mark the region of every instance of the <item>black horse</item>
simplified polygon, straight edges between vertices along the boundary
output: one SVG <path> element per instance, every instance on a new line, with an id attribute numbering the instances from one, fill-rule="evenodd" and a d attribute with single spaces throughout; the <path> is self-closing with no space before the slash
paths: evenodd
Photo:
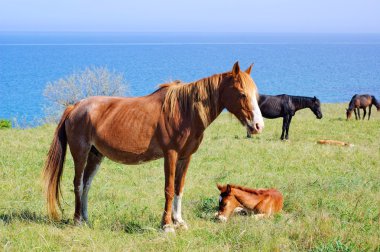
<path id="1" fill-rule="evenodd" d="M 289 128 L 292 118 L 298 110 L 306 108 L 310 108 L 319 120 L 322 118 L 322 114 L 320 105 L 320 101 L 315 97 L 292 96 L 290 95 L 283 94 L 281 95 L 272 96 L 270 95 L 260 95 L 259 102 L 259 106 L 262 114 L 264 118 L 272 119 L 276 118 L 283 117 L 283 124 L 282 129 L 281 140 L 288 139 Z M 247 138 L 251 135 L 247 133 Z"/>

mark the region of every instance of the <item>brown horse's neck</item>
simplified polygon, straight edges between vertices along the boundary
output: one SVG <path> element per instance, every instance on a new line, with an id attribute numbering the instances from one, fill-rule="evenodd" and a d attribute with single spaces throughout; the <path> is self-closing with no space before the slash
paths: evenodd
<path id="1" fill-rule="evenodd" d="M 217 117 L 223 109 L 219 96 L 221 83 L 225 74 L 218 74 L 205 78 L 192 83 L 186 84 L 170 85 L 168 87 L 163 106 L 163 110 L 169 111 L 169 119 L 179 126 L 180 121 L 191 121 L 192 126 L 202 131 L 210 125 Z"/>

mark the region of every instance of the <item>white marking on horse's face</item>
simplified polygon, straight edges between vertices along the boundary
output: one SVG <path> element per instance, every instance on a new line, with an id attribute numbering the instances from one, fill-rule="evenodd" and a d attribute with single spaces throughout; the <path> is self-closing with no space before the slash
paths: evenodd
<path id="1" fill-rule="evenodd" d="M 221 203 L 223 198 L 222 197 L 221 195 L 219 198 L 219 203 Z"/>
<path id="2" fill-rule="evenodd" d="M 264 127 L 264 122 L 256 97 L 256 91 L 253 91 L 252 97 L 251 99 L 251 103 L 253 110 L 253 117 L 254 115 L 253 122 L 253 126 L 257 132 L 257 133 L 261 133 Z"/>

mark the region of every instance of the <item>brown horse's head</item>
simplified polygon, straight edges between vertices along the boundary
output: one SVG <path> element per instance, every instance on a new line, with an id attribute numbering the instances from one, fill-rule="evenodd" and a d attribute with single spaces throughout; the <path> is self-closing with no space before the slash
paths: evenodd
<path id="1" fill-rule="evenodd" d="M 349 120 L 350 119 L 352 114 L 352 110 L 348 109 L 346 109 L 346 120 Z"/>
<path id="2" fill-rule="evenodd" d="M 225 79 L 221 83 L 222 88 L 220 94 L 221 103 L 228 111 L 235 115 L 242 124 L 247 127 L 248 132 L 253 133 L 251 134 L 261 133 L 264 127 L 264 122 L 258 103 L 258 93 L 256 85 L 250 76 L 252 65 L 244 72 L 240 70 L 238 62 L 236 62 L 233 67 L 232 70 Z"/>
<path id="3" fill-rule="evenodd" d="M 221 221 L 227 221 L 230 215 L 233 213 L 236 208 L 241 207 L 241 205 L 234 195 L 232 193 L 231 187 L 228 183 L 226 186 L 218 185 L 217 186 L 220 191 L 219 204 L 219 208 L 217 214 L 216 212 L 216 217 Z"/>

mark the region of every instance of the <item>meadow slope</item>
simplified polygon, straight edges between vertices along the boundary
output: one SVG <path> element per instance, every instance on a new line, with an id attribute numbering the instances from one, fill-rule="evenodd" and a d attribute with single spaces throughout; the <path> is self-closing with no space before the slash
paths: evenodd
<path id="1" fill-rule="evenodd" d="M 325 104 L 322 108 L 324 118 L 318 121 L 309 109 L 296 113 L 290 128 L 290 140 L 285 142 L 279 141 L 282 120 L 265 120 L 266 126 L 263 133 L 250 139 L 245 138 L 245 130 L 232 115 L 224 113 L 206 130 L 204 140 L 199 150 L 193 157 L 187 176 L 183 204 L 184 217 L 190 226 L 188 231 L 177 232 L 175 236 L 163 234 L 159 229 L 164 202 L 164 186 L 163 159 L 136 166 L 125 166 L 105 159 L 93 183 L 89 198 L 89 212 L 91 224 L 79 227 L 73 226 L 72 217 L 74 209 L 73 178 L 73 165 L 70 154 L 67 159 L 63 175 L 62 188 L 64 199 L 63 221 L 59 222 L 48 221 L 40 179 L 41 170 L 55 129 L 55 125 L 45 125 L 37 128 L 0 130 L 0 250 L 11 251 L 51 250 L 60 251 L 72 250 L 77 251 L 187 251 L 306 251 L 380 251 L 380 112 L 373 111 L 371 121 L 345 121 L 345 104 Z M 285 200 L 283 213 L 272 218 L 257 221 L 252 217 L 235 216 L 227 223 L 217 223 L 212 219 L 218 203 L 217 183 L 232 183 L 252 187 L 277 187 L 284 195 Z M 354 143 L 354 147 L 325 146 L 316 144 L 318 139 L 334 139 Z"/>

